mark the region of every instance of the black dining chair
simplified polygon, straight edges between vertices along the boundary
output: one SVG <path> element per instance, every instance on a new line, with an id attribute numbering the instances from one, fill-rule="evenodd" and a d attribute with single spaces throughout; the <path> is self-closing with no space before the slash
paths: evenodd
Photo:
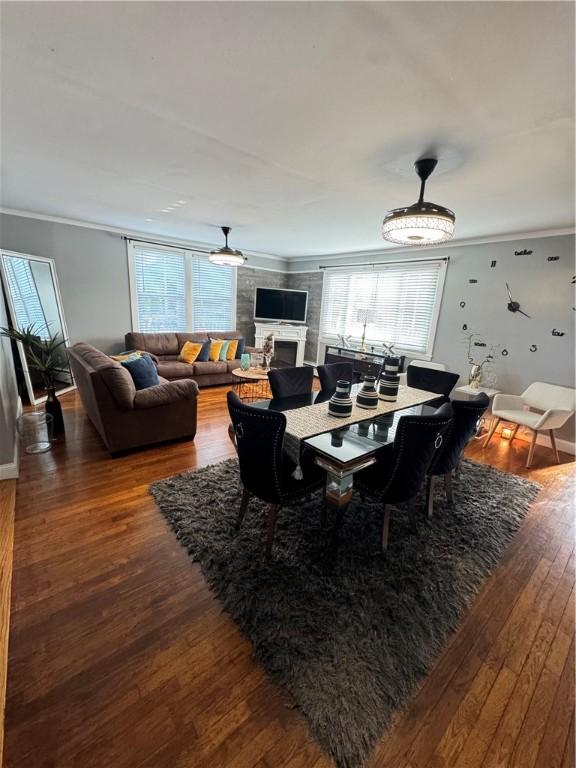
<path id="1" fill-rule="evenodd" d="M 437 393 L 440 397 L 426 404 L 438 407 L 449 401 L 449 396 L 457 382 L 459 378 L 459 374 L 446 371 L 418 366 L 409 365 L 406 374 L 406 382 L 409 387 L 425 390 L 430 392 Z"/>
<path id="2" fill-rule="evenodd" d="M 314 464 L 311 454 L 303 452 L 300 462 L 303 478 L 299 481 L 292 476 L 296 465 L 283 451 L 283 442 L 286 425 L 286 416 L 282 412 L 266 410 L 243 403 L 235 393 L 230 391 L 227 395 L 228 408 L 233 427 L 243 489 L 242 499 L 235 527 L 240 528 L 251 497 L 254 496 L 270 504 L 267 523 L 266 557 L 270 559 L 278 513 L 283 505 L 300 500 L 316 490 L 324 486 L 326 473 Z"/>
<path id="3" fill-rule="evenodd" d="M 317 366 L 317 371 L 320 382 L 322 392 L 331 391 L 335 391 L 337 380 L 344 380 L 353 383 L 353 365 L 349 362 L 339 362 L 335 363 L 322 365 Z"/>
<path id="4" fill-rule="evenodd" d="M 268 372 L 268 377 L 273 398 L 276 399 L 308 394 L 312 391 L 314 374 L 314 369 L 310 366 L 305 366 L 301 367 L 275 369 Z"/>
<path id="5" fill-rule="evenodd" d="M 451 404 L 454 414 L 441 446 L 434 456 L 428 472 L 427 498 L 426 502 L 428 517 L 433 517 L 434 490 L 436 478 L 440 476 L 444 477 L 445 490 L 448 503 L 453 504 L 452 481 L 453 473 L 460 463 L 464 450 L 471 439 L 477 432 L 482 418 L 489 405 L 489 397 L 484 393 L 480 393 L 470 400 L 453 400 Z"/>
<path id="6" fill-rule="evenodd" d="M 452 418 L 452 406 L 448 403 L 443 405 L 431 415 L 403 416 L 398 421 L 394 442 L 380 450 L 376 455 L 376 463 L 354 475 L 354 486 L 362 496 L 368 496 L 382 503 L 383 507 L 382 550 L 386 551 L 388 544 L 391 506 L 409 501 L 419 492 L 425 481 L 427 472 L 435 454 L 442 445 L 445 432 L 449 426 Z"/>

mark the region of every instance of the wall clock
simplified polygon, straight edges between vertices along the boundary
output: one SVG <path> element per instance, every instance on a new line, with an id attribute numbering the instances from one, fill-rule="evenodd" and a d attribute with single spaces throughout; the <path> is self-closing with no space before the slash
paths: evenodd
<path id="1" fill-rule="evenodd" d="M 529 318 L 531 317 L 521 309 L 519 302 L 515 301 L 512 297 L 511 290 L 508 283 L 506 283 L 507 291 L 508 291 L 509 301 L 507 305 L 508 310 L 513 313 L 519 313 Z"/>

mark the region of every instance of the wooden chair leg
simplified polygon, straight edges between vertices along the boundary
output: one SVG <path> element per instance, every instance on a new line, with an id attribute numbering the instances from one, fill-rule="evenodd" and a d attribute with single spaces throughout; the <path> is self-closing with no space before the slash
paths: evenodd
<path id="1" fill-rule="evenodd" d="M 436 477 L 432 475 L 428 476 L 426 495 L 426 504 L 427 514 L 428 518 L 432 518 L 433 514 L 434 494 L 435 485 Z"/>
<path id="2" fill-rule="evenodd" d="M 276 522 L 280 505 L 276 504 L 270 506 L 268 515 L 267 526 L 266 551 L 266 558 L 271 559 Z"/>
<path id="3" fill-rule="evenodd" d="M 550 429 L 549 432 L 551 443 L 555 458 L 557 464 L 560 464 L 560 459 L 559 454 L 556 443 L 554 432 L 554 430 Z"/>
<path id="4" fill-rule="evenodd" d="M 384 507 L 383 521 L 382 534 L 382 552 L 387 551 L 389 536 L 390 517 L 391 507 L 387 503 Z"/>
<path id="5" fill-rule="evenodd" d="M 516 436 L 520 425 L 519 424 L 515 424 L 511 435 L 509 439 L 509 442 L 511 445 Z"/>
<path id="6" fill-rule="evenodd" d="M 488 435 L 484 443 L 483 448 L 487 447 L 501 419 L 498 417 L 492 418 L 492 421 Z"/>
<path id="7" fill-rule="evenodd" d="M 247 509 L 251 494 L 246 488 L 243 488 L 242 494 L 242 498 L 240 507 L 236 522 L 236 530 L 240 529 L 242 523 Z"/>
<path id="8" fill-rule="evenodd" d="M 447 500 L 450 505 L 453 505 L 454 501 L 453 497 L 452 478 L 452 473 L 448 471 L 444 476 L 445 489 Z"/>
<path id="9" fill-rule="evenodd" d="M 532 432 L 532 437 L 527 460 L 526 464 L 526 468 L 530 467 L 532 463 L 538 433 L 535 429 Z"/>

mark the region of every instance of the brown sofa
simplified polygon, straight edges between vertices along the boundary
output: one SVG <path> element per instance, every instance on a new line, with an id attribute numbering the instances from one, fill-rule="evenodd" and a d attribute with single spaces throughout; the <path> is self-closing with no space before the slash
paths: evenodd
<path id="1" fill-rule="evenodd" d="M 169 382 L 161 377 L 159 385 L 136 391 L 131 375 L 123 366 L 89 344 L 77 343 L 68 350 L 72 370 L 82 403 L 89 417 L 101 436 L 108 450 L 112 453 L 165 441 L 184 438 L 192 439 L 196 432 L 197 402 L 198 386 L 191 380 Z"/>
<path id="2" fill-rule="evenodd" d="M 178 356 L 185 342 L 189 341 L 202 343 L 209 339 L 240 339 L 243 335 L 238 331 L 202 331 L 193 333 L 146 333 L 130 332 L 125 335 L 126 350 L 141 350 L 149 352 L 157 358 L 158 374 L 171 381 L 186 379 L 193 379 L 200 387 L 230 383 L 234 380 L 230 372 L 241 365 L 239 359 L 227 361 L 209 362 L 197 362 L 190 364 L 178 361 Z M 254 347 L 246 347 L 245 351 L 249 352 L 254 351 Z"/>

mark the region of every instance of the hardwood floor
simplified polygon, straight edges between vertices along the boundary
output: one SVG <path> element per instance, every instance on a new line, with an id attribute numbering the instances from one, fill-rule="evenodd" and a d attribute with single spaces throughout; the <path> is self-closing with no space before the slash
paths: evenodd
<path id="1" fill-rule="evenodd" d="M 83 413 L 75 392 L 62 397 L 68 435 L 49 455 L 24 456 L 17 494 L 4 765 L 8 768 L 233 768 L 326 768 L 331 764 L 308 734 L 304 721 L 251 658 L 251 647 L 208 590 L 200 573 L 170 532 L 146 489 L 153 480 L 234 455 L 226 430 L 225 387 L 201 391 L 197 440 L 110 458 Z M 574 768 L 574 462 L 564 454 L 562 466 L 553 466 L 551 451 L 537 446 L 533 469 L 524 470 L 528 444 L 495 439 L 486 451 L 477 440 L 467 455 L 539 481 L 544 487 L 501 563 L 485 584 L 410 705 L 377 747 L 368 768 L 503 768 Z"/>

